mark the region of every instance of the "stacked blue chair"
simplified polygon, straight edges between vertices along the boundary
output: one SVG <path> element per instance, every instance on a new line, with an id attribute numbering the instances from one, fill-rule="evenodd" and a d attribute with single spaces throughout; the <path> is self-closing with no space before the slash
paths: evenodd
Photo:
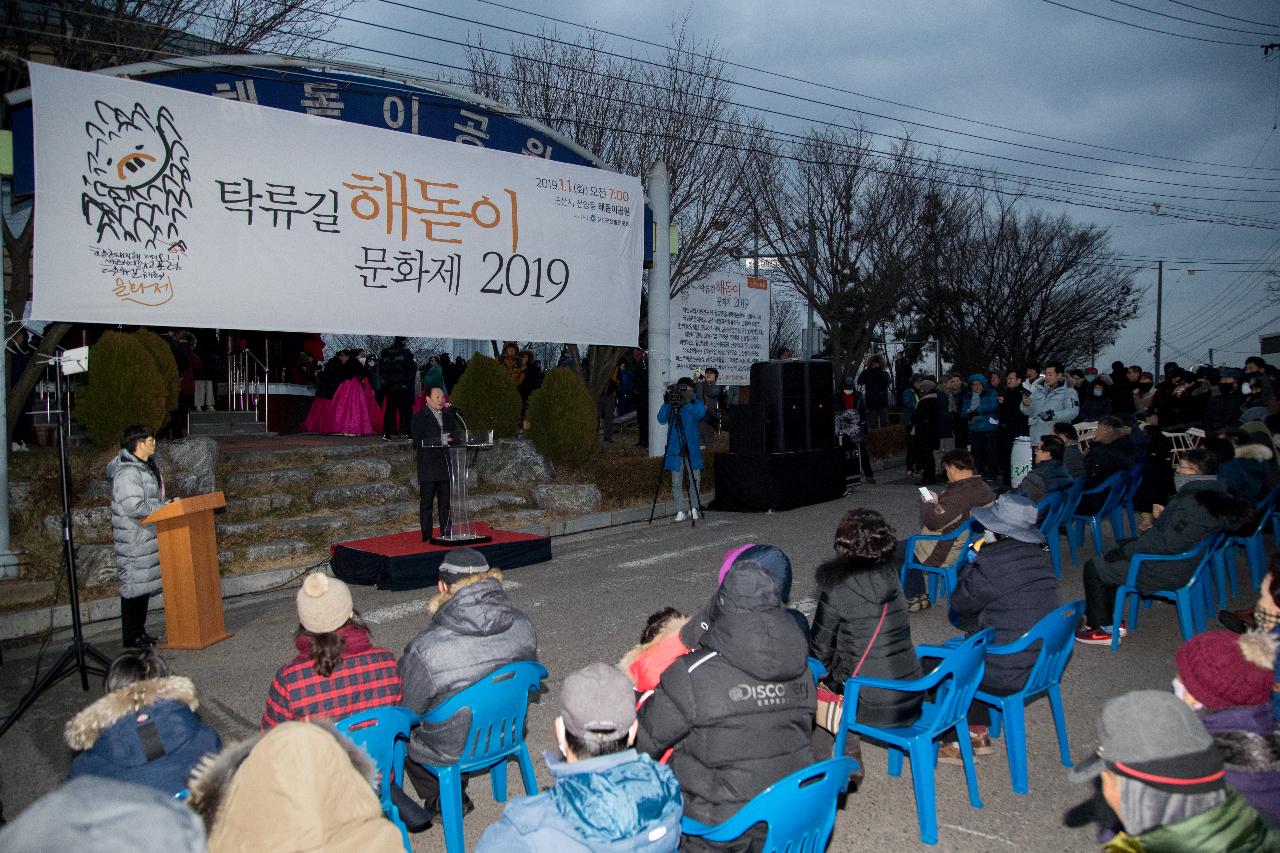
<path id="1" fill-rule="evenodd" d="M 763 851 L 788 851 L 792 853 L 822 853 L 833 830 L 838 797 L 847 788 L 849 777 L 859 769 L 858 761 L 846 756 L 817 762 L 778 781 L 754 797 L 730 819 L 716 826 L 708 826 L 685 816 L 682 821 L 682 833 L 715 842 L 732 841 L 760 822 L 766 824 L 768 832 Z"/>
<path id="2" fill-rule="evenodd" d="M 1102 524 L 1104 520 L 1110 522 L 1115 539 L 1124 538 L 1124 514 L 1121 504 L 1129 478 L 1129 472 L 1122 471 L 1112 475 L 1095 487 L 1081 491 L 1080 497 L 1068 518 L 1070 538 L 1083 550 L 1083 532 L 1085 524 L 1089 524 L 1096 555 L 1103 553 Z M 1091 514 L 1080 514 L 1077 506 L 1083 498 L 1097 494 L 1105 495 L 1102 505 L 1097 511 Z"/>
<path id="3" fill-rule="evenodd" d="M 1213 604 L 1212 575 L 1214 562 L 1220 558 L 1219 550 L 1223 536 L 1215 533 L 1185 552 L 1169 555 L 1135 554 L 1131 557 L 1126 582 L 1117 588 L 1112 624 L 1113 626 L 1111 648 L 1114 652 L 1119 646 L 1121 620 L 1129 602 L 1128 631 L 1136 629 L 1140 600 L 1157 598 L 1173 602 L 1177 607 L 1183 640 L 1187 640 L 1205 629 L 1207 615 Z M 1195 570 L 1187 584 L 1177 589 L 1140 593 L 1137 588 L 1137 580 L 1141 566 L 1145 562 L 1176 561 L 1198 559 Z"/>
<path id="4" fill-rule="evenodd" d="M 1144 478 L 1145 462 L 1138 462 L 1129 472 L 1128 479 L 1121 502 L 1121 506 L 1128 520 L 1130 536 L 1134 537 L 1138 536 L 1137 521 L 1134 505 L 1134 501 Z"/>
<path id="5" fill-rule="evenodd" d="M 424 714 L 419 722 L 433 724 L 443 723 L 464 710 L 470 711 L 471 722 L 463 752 L 458 762 L 443 766 L 420 764 L 422 768 L 439 779 L 442 819 L 447 853 L 465 853 L 461 782 L 464 774 L 488 770 L 495 800 L 505 803 L 507 794 L 507 758 L 517 758 L 526 793 L 530 797 L 538 792 L 532 760 L 524 738 L 524 728 L 530 691 L 537 691 L 549 672 L 538 662 L 524 661 L 503 666 L 458 693 L 442 704 Z"/>
<path id="6" fill-rule="evenodd" d="M 1066 496 L 1059 512 L 1059 526 L 1066 536 L 1072 563 L 1078 565 L 1080 561 L 1077 554 L 1075 540 L 1071 534 L 1069 520 L 1076 511 L 1084 488 L 1084 477 L 1076 477 L 1066 491 Z M 1052 541 L 1060 540 L 1060 536 L 1049 537 Z"/>
<path id="7" fill-rule="evenodd" d="M 923 844 L 934 844 L 938 841 L 934 773 L 940 738 L 950 732 L 956 737 L 963 760 L 970 803 L 973 808 L 981 808 L 972 748 L 968 730 L 967 713 L 985 669 L 985 655 L 995 631 L 988 628 L 967 638 L 953 648 L 921 646 L 915 650 L 922 657 L 938 657 L 943 659 L 933 671 L 918 679 L 897 680 L 855 676 L 846 680 L 841 726 L 835 742 L 834 755 L 843 755 L 848 733 L 853 732 L 868 740 L 884 744 L 889 748 L 888 773 L 895 777 L 901 774 L 904 754 L 910 757 L 920 833 Z M 934 690 L 933 700 L 924 702 L 920 718 L 908 726 L 881 728 L 858 723 L 856 717 L 860 691 L 863 687 L 924 694 Z"/>
<path id="8" fill-rule="evenodd" d="M 922 571 L 929 575 L 928 593 L 931 600 L 936 603 L 940 600 L 938 593 L 940 579 L 948 599 L 957 584 L 959 568 L 964 564 L 969 546 L 974 538 L 974 524 L 967 520 L 951 532 L 935 535 L 916 534 L 907 538 L 904 550 L 904 561 L 900 571 L 900 583 L 905 586 L 908 571 L 914 569 Z M 943 567 L 935 567 L 922 564 L 915 557 L 915 545 L 919 542 L 952 542 L 962 538 L 963 546 L 955 560 Z"/>
<path id="9" fill-rule="evenodd" d="M 391 786 L 402 784 L 407 742 L 411 728 L 416 722 L 416 715 L 409 709 L 398 706 L 387 706 L 358 713 L 336 722 L 334 727 L 367 753 L 379 771 L 379 800 L 384 814 L 400 831 L 406 852 L 411 849 L 409 837 L 398 811 L 391 798 Z"/>
<path id="10" fill-rule="evenodd" d="M 1055 724 L 1062 764 L 1071 767 L 1067 730 L 1060 686 L 1061 678 L 1074 650 L 1074 635 L 1085 612 L 1085 602 L 1075 601 L 1061 607 L 1047 615 L 1015 642 L 987 648 L 987 655 L 1010 655 L 1027 651 L 1039 644 L 1039 654 L 1022 690 L 1010 695 L 988 693 L 980 689 L 975 693 L 975 700 L 991 706 L 992 722 L 989 735 L 999 738 L 1003 727 L 1013 792 L 1019 794 L 1028 794 L 1028 777 L 1025 720 L 1025 705 L 1042 696 L 1048 697 Z"/>
<path id="11" fill-rule="evenodd" d="M 1039 526 L 1041 533 L 1045 536 L 1055 574 L 1061 579 L 1062 569 L 1061 537 L 1058 532 L 1062 521 L 1062 511 L 1067 504 L 1069 492 L 1067 488 L 1048 493 L 1037 505 L 1038 516 L 1041 520 Z"/>
<path id="12" fill-rule="evenodd" d="M 1276 487 L 1258 503 L 1259 519 L 1254 529 L 1246 536 L 1230 536 L 1225 538 L 1218 563 L 1217 582 L 1219 607 L 1227 607 L 1228 584 L 1230 597 L 1237 594 L 1236 573 L 1235 569 L 1237 548 L 1243 548 L 1248 562 L 1251 581 L 1254 587 L 1260 586 L 1267 570 L 1267 550 L 1263 536 L 1269 521 L 1275 526 L 1274 514 L 1280 495 L 1280 487 Z"/>
<path id="13" fill-rule="evenodd" d="M 812 675 L 815 685 L 819 683 L 823 677 L 827 676 L 827 670 L 824 664 L 814 657 L 808 657 L 808 665 Z"/>

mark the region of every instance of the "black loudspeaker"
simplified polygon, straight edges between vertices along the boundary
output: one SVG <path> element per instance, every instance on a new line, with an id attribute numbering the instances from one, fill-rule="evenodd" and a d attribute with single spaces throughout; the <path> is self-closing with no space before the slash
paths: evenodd
<path id="1" fill-rule="evenodd" d="M 833 391 L 833 371 L 829 361 L 770 361 L 753 364 L 751 371 L 750 400 L 765 407 L 768 414 L 766 426 L 766 450 L 771 453 L 830 448 L 835 445 L 834 424 L 831 408 Z"/>
<path id="2" fill-rule="evenodd" d="M 743 404 L 729 407 L 729 433 L 731 453 L 751 457 L 759 457 L 766 455 L 766 429 L 768 417 L 768 408 L 761 404 Z"/>

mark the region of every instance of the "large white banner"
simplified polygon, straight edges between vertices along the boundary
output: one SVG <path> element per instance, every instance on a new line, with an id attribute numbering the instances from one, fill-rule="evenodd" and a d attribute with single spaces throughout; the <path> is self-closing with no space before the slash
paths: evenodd
<path id="1" fill-rule="evenodd" d="M 687 376 L 712 366 L 719 371 L 719 383 L 726 385 L 747 385 L 750 380 L 750 367 L 754 362 L 767 359 L 770 317 L 770 284 L 767 279 L 728 272 L 693 283 L 671 301 L 671 360 L 673 377 Z"/>
<path id="2" fill-rule="evenodd" d="M 31 72 L 36 161 L 34 318 L 85 322 L 557 341 L 634 345 L 637 341 L 643 246 L 643 198 L 640 180 L 611 172 L 376 129 L 122 79 L 32 64 Z"/>

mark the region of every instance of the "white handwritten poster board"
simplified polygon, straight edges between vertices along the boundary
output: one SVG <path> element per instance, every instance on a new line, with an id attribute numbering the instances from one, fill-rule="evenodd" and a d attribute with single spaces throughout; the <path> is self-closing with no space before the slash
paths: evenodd
<path id="1" fill-rule="evenodd" d="M 32 64 L 31 72 L 36 161 L 34 319 L 87 322 L 578 342 L 623 345 L 637 343 L 643 245 L 643 193 L 638 179 L 606 171 L 386 131 L 122 79 Z"/>
<path id="2" fill-rule="evenodd" d="M 672 377 L 690 376 L 694 371 L 714 367 L 719 370 L 719 383 L 727 385 L 749 385 L 751 364 L 767 358 L 770 316 L 769 283 L 766 279 L 731 273 L 707 278 L 691 285 L 673 299 L 671 309 Z"/>

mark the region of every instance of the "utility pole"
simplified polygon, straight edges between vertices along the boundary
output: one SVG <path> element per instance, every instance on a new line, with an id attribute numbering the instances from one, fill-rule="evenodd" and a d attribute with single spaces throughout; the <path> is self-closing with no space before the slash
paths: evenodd
<path id="1" fill-rule="evenodd" d="M 666 389 L 670 376 L 670 300 L 670 231 L 669 180 L 665 163 L 659 162 L 649 172 L 647 186 L 650 205 L 653 211 L 655 228 L 653 254 L 653 265 L 650 271 L 647 307 L 648 332 L 649 398 L 651 411 L 656 411 Z M 650 457 L 663 455 L 665 448 L 665 433 L 652 427 L 649 431 L 649 453 Z M 638 412 L 637 417 L 653 417 L 652 413 Z M 651 427 L 657 422 L 650 420 Z"/>
<path id="2" fill-rule="evenodd" d="M 1156 322 L 1154 346 L 1154 362 L 1153 377 L 1160 382 L 1162 325 L 1163 274 L 1163 260 L 1158 261 L 1157 282 L 1156 317 Z"/>
<path id="3" fill-rule="evenodd" d="M 810 295 L 815 295 L 818 291 L 818 261 L 816 228 L 812 212 L 808 218 L 808 249 L 812 278 Z M 807 324 L 805 336 L 805 359 L 813 358 L 814 318 L 813 298 L 808 300 Z"/>
<path id="4" fill-rule="evenodd" d="M 1208 363 L 1211 368 L 1214 364 L 1214 349 L 1210 348 L 1208 351 Z"/>

